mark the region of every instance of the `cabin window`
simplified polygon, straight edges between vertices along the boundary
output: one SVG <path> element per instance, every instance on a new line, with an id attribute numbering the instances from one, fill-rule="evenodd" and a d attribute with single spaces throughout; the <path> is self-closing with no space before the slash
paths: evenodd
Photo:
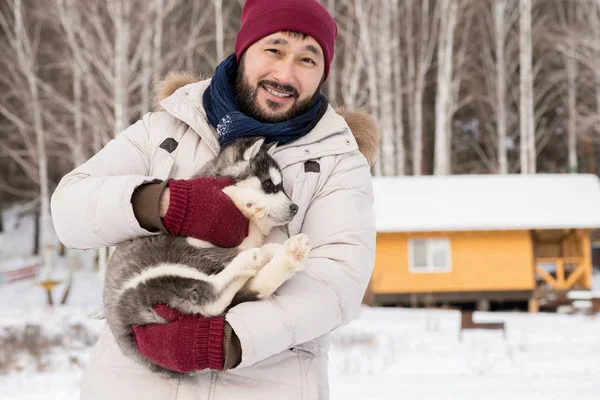
<path id="1" fill-rule="evenodd" d="M 450 244 L 449 239 L 445 238 L 439 239 L 413 239 L 409 240 L 409 267 L 411 272 L 419 273 L 424 272 L 449 272 L 451 269 L 451 263 Z"/>

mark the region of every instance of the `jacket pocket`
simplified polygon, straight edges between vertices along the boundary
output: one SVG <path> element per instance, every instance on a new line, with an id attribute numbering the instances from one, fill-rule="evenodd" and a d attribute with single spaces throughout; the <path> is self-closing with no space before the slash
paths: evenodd
<path id="1" fill-rule="evenodd" d="M 328 399 L 327 364 L 327 356 L 317 356 L 318 350 L 309 346 L 299 345 L 289 349 L 297 356 L 299 364 L 302 390 L 302 400 L 324 400 Z"/>

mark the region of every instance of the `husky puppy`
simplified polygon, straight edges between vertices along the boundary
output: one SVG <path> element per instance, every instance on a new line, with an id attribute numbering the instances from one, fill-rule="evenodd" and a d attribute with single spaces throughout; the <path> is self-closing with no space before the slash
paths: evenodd
<path id="1" fill-rule="evenodd" d="M 283 244 L 263 244 L 264 239 L 274 227 L 287 225 L 299 209 L 284 191 L 281 171 L 269 152 L 274 148 L 264 144 L 264 139 L 243 138 L 224 148 L 215 159 L 205 165 L 196 176 L 230 177 L 237 183 L 222 189 L 250 221 L 248 237 L 236 248 L 221 248 L 197 239 L 165 235 L 136 238 L 120 244 L 113 254 L 107 267 L 104 291 L 104 316 L 123 353 L 154 371 L 169 377 L 177 377 L 183 374 L 159 366 L 139 354 L 132 338 L 132 324 L 142 325 L 168 322 L 155 313 L 152 307 L 157 304 L 166 304 L 186 314 L 200 314 L 207 317 L 221 316 L 229 308 L 241 302 L 260 299 L 270 295 L 297 271 L 303 270 L 310 244 L 307 236 L 302 234 L 290 238 Z"/>

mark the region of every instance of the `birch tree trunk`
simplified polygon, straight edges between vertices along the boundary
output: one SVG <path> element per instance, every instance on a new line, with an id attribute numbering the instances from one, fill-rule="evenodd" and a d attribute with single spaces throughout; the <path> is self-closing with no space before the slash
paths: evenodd
<path id="1" fill-rule="evenodd" d="M 113 134 L 114 138 L 128 126 L 129 96 L 129 84 L 130 78 L 129 57 L 131 0 L 114 0 L 114 27 L 115 31 L 114 46 L 115 50 L 114 59 L 114 127 Z M 105 248 L 98 249 L 99 265 L 99 274 L 101 278 L 105 277 L 108 259 L 115 249 L 115 246 Z"/>
<path id="2" fill-rule="evenodd" d="M 577 100 L 579 67 L 577 57 L 577 52 L 573 44 L 565 49 L 561 42 L 558 46 L 561 50 L 565 68 L 567 88 L 567 108 L 568 112 L 567 131 L 568 165 L 568 171 L 571 173 L 577 173 L 579 168 L 578 163 L 577 141 L 578 135 L 578 117 Z M 580 31 L 580 26 L 585 25 L 584 13 L 589 14 L 593 22 L 593 15 L 587 7 L 582 8 L 580 2 L 566 2 L 557 7 L 557 14 L 560 30 L 565 33 L 572 31 Z M 593 26 L 590 27 L 593 33 Z"/>
<path id="3" fill-rule="evenodd" d="M 506 29 L 505 19 L 506 9 L 506 0 L 495 0 L 495 20 L 495 43 L 496 57 L 495 61 L 496 77 L 496 125 L 498 137 L 497 149 L 498 153 L 498 172 L 501 174 L 508 174 L 507 139 L 507 123 L 506 100 L 506 76 L 505 72 L 506 68 L 505 61 Z"/>
<path id="4" fill-rule="evenodd" d="M 424 83 L 425 76 L 419 72 L 416 80 L 414 98 L 414 113 L 413 142 L 412 153 L 413 175 L 420 176 L 422 173 L 422 166 L 423 136 L 423 98 L 425 82 Z"/>
<path id="5" fill-rule="evenodd" d="M 407 107 L 408 129 L 411 136 L 412 148 L 411 157 L 412 155 L 412 166 L 413 174 L 415 175 L 415 135 L 415 117 L 416 113 L 415 96 L 416 66 L 417 62 L 415 49 L 416 45 L 413 22 L 415 18 L 414 5 L 413 0 L 409 0 L 404 3 L 405 7 L 405 14 L 406 18 L 403 20 L 404 24 L 404 38 L 406 45 L 404 49 L 406 54 L 406 77 Z M 418 163 L 420 166 L 420 159 Z"/>
<path id="6" fill-rule="evenodd" d="M 114 64 L 114 128 L 113 133 L 115 137 L 127 127 L 128 117 L 128 96 L 129 70 L 128 55 L 130 28 L 129 15 L 130 17 L 130 4 L 129 0 L 114 0 L 114 22 L 115 34 L 114 45 L 115 49 Z"/>
<path id="7" fill-rule="evenodd" d="M 416 62 L 416 74 L 413 98 L 414 106 L 413 146 L 412 153 L 413 175 L 422 175 L 422 167 L 423 159 L 422 155 L 423 147 L 423 101 L 426 84 L 426 75 L 430 67 L 437 38 L 437 34 L 439 18 L 439 7 L 435 6 L 433 14 L 430 15 L 430 0 L 421 0 L 421 6 L 419 27 L 418 48 L 418 52 L 415 52 Z"/>
<path id="8" fill-rule="evenodd" d="M 217 62 L 220 63 L 224 58 L 224 28 L 223 19 L 222 0 L 214 0 L 215 16 L 215 28 L 216 48 Z"/>
<path id="9" fill-rule="evenodd" d="M 360 29 L 360 43 L 362 56 L 365 57 L 367 72 L 367 83 L 369 94 L 369 107 L 371 112 L 378 120 L 380 117 L 380 108 L 378 96 L 378 81 L 377 60 L 374 53 L 374 44 L 372 38 L 373 32 L 377 32 L 373 28 L 372 20 L 373 16 L 377 16 L 377 3 L 371 3 L 370 8 L 364 9 L 362 0 L 355 0 L 355 8 L 356 16 Z M 381 157 L 374 166 L 374 173 L 376 176 L 381 175 Z"/>
<path id="10" fill-rule="evenodd" d="M 600 71 L 596 71 L 595 73 L 595 77 L 596 103 L 596 117 L 599 122 L 600 120 Z M 597 133 L 600 134 L 600 123 L 596 128 Z"/>
<path id="11" fill-rule="evenodd" d="M 144 29 L 142 36 L 142 40 L 145 44 L 142 55 L 141 75 L 142 79 L 141 88 L 141 98 L 140 113 L 142 117 L 150 111 L 152 79 L 153 75 L 152 66 L 152 30 L 148 24 Z"/>
<path id="12" fill-rule="evenodd" d="M 341 75 L 340 90 L 343 98 L 343 102 L 348 109 L 353 109 L 357 107 L 362 74 L 365 64 L 365 58 L 362 54 L 362 45 L 356 45 L 356 40 L 361 36 L 360 27 L 356 30 L 357 21 L 355 8 L 352 15 L 350 11 L 352 8 L 348 7 L 344 20 L 348 22 L 343 26 L 344 31 L 341 37 L 344 47 Z"/>
<path id="13" fill-rule="evenodd" d="M 393 101 L 393 96 L 392 92 L 393 88 L 392 60 L 391 56 L 392 46 L 392 12 L 390 0 L 381 0 L 379 3 L 379 14 L 378 23 L 372 27 L 375 32 L 379 31 L 377 43 L 379 56 L 376 61 L 378 72 L 377 83 L 378 81 L 379 105 L 380 109 L 379 120 L 381 131 L 381 154 L 380 158 L 382 167 L 382 175 L 387 176 L 391 176 L 395 175 L 395 163 L 394 117 L 392 105 Z"/>
<path id="14" fill-rule="evenodd" d="M 190 30 L 188 34 L 188 40 L 192 40 L 192 38 L 198 36 L 198 22 L 200 15 L 200 9 L 201 3 L 195 0 L 192 4 Z M 185 67 L 186 70 L 192 72 L 194 68 L 194 64 L 195 48 L 192 46 L 187 46 L 186 52 Z"/>
<path id="15" fill-rule="evenodd" d="M 566 64 L 568 91 L 568 126 L 567 130 L 568 138 L 568 154 L 569 172 L 574 173 L 578 173 L 577 141 L 577 74 L 578 70 L 577 61 L 572 57 L 567 56 L 565 60 Z"/>
<path id="16" fill-rule="evenodd" d="M 393 26 L 392 56 L 393 64 L 393 80 L 395 84 L 394 89 L 394 115 L 395 137 L 396 161 L 396 174 L 400 176 L 405 175 L 405 167 L 406 159 L 404 141 L 403 101 L 404 95 L 403 83 L 402 79 L 403 75 L 403 59 L 401 33 L 401 24 L 397 21 L 402 21 L 402 14 L 400 4 L 401 0 L 392 0 L 392 20 L 396 22 Z"/>
<path id="17" fill-rule="evenodd" d="M 327 80 L 328 90 L 328 99 L 331 104 L 337 105 L 338 79 L 338 75 L 337 52 L 334 53 L 334 58 L 332 61 L 332 68 L 330 68 L 329 76 Z M 328 0 L 326 6 L 330 13 L 335 17 L 337 16 L 336 9 L 336 0 Z"/>
<path id="18" fill-rule="evenodd" d="M 452 88 L 453 86 L 453 62 L 454 32 L 456 24 L 458 9 L 457 0 L 439 0 L 440 15 L 445 16 L 440 21 L 440 27 L 438 37 L 437 64 L 437 89 L 435 107 L 435 142 L 434 165 L 434 174 L 439 175 L 446 175 L 450 174 L 450 147 L 451 133 L 450 131 L 451 125 L 453 98 Z"/>
<path id="19" fill-rule="evenodd" d="M 595 43 L 600 43 L 600 1 L 597 1 L 596 5 L 584 10 L 588 15 L 588 19 L 592 35 L 592 38 Z M 600 68 L 594 68 L 595 84 L 595 98 L 596 112 L 595 119 L 600 122 Z M 592 64 L 597 66 L 600 61 L 600 45 L 591 57 L 596 62 Z M 600 123 L 596 123 L 596 132 L 600 137 Z"/>
<path id="20" fill-rule="evenodd" d="M 155 19 L 153 37 L 152 55 L 153 57 L 152 68 L 153 72 L 152 76 L 153 82 L 157 82 L 159 80 L 162 69 L 162 56 L 163 28 L 165 16 L 165 7 L 164 0 L 155 0 Z"/>
<path id="21" fill-rule="evenodd" d="M 536 172 L 536 157 L 534 123 L 533 96 L 532 48 L 532 30 L 531 26 L 532 12 L 532 0 L 519 0 L 519 31 L 520 87 L 520 98 L 519 102 L 520 114 L 520 132 L 521 138 L 520 151 L 521 173 L 526 174 L 532 174 Z"/>
<path id="22" fill-rule="evenodd" d="M 84 141 L 83 128 L 83 103 L 82 99 L 83 95 L 82 90 L 82 72 L 80 67 L 73 62 L 72 65 L 73 71 L 73 88 L 74 110 L 74 120 L 75 142 L 75 147 L 73 160 L 76 167 L 84 163 L 87 158 L 83 146 Z"/>
<path id="23" fill-rule="evenodd" d="M 14 5 L 15 36 L 17 57 L 20 65 L 26 77 L 30 94 L 30 106 L 36 140 L 36 149 L 40 198 L 40 219 L 39 240 L 46 280 L 53 277 L 53 268 L 51 236 L 53 230 L 50 212 L 50 196 L 48 184 L 48 164 L 46 150 L 45 134 L 42 117 L 42 109 L 40 103 L 35 49 L 25 27 L 22 0 L 15 0 Z"/>
<path id="24" fill-rule="evenodd" d="M 60 21 L 65 33 L 72 57 L 70 65 L 73 83 L 73 110 L 74 132 L 74 138 L 71 142 L 73 166 L 76 168 L 86 160 L 87 156 L 84 146 L 84 141 L 87 141 L 83 133 L 83 102 L 84 60 L 82 56 L 80 47 L 78 46 L 74 31 L 71 27 L 80 23 L 79 16 L 72 12 L 72 2 L 66 5 L 64 0 L 57 0 L 56 4 L 58 11 Z"/>

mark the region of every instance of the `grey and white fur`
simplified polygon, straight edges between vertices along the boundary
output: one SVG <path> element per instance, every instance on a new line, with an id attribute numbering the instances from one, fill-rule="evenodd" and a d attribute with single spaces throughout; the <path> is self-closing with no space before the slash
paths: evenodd
<path id="1" fill-rule="evenodd" d="M 257 300 L 269 296 L 296 272 L 304 269 L 304 262 L 310 248 L 308 237 L 302 234 L 291 237 L 283 245 L 271 243 L 263 245 L 264 239 L 274 227 L 287 225 L 299 209 L 284 191 L 281 170 L 271 155 L 272 145 L 266 145 L 263 138 L 243 138 L 222 149 L 218 156 L 202 168 L 196 176 L 231 177 L 236 183 L 223 189 L 245 216 L 250 219 L 249 234 L 237 248 L 221 248 L 200 240 L 177 236 L 161 235 L 136 238 L 120 244 L 113 254 L 107 267 L 104 290 L 104 316 L 122 352 L 155 372 L 171 378 L 182 376 L 180 372 L 169 370 L 156 364 L 139 354 L 132 338 L 132 324 L 142 325 L 167 322 L 151 308 L 157 304 L 166 304 L 186 314 L 200 314 L 207 317 L 223 315 L 229 308 L 241 302 Z"/>

